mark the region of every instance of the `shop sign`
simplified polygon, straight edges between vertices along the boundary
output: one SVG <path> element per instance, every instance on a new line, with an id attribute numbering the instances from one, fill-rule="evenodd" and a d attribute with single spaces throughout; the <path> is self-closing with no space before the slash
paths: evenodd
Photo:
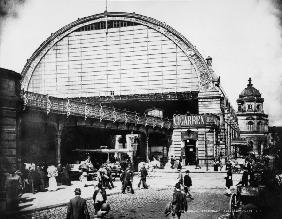
<path id="1" fill-rule="evenodd" d="M 208 125 L 219 125 L 219 120 L 216 116 L 203 114 L 204 115 L 174 115 L 173 119 L 173 123 L 174 127 L 204 127 Z"/>

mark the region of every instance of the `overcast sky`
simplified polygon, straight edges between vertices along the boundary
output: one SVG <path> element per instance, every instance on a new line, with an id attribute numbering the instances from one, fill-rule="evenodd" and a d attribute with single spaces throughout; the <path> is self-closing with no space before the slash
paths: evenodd
<path id="1" fill-rule="evenodd" d="M 276 3 L 281 0 L 184 0 L 180 1 L 174 0 L 167 1 L 159 0 L 130 0 L 126 1 L 108 0 L 108 11 L 134 12 L 160 20 L 171 26 L 187 38 L 200 52 L 204 58 L 210 55 L 213 59 L 213 68 L 218 76 L 221 76 L 221 83 L 234 108 L 237 109 L 236 99 L 242 90 L 246 87 L 248 78 L 252 77 L 255 88 L 259 89 L 265 99 L 264 109 L 269 115 L 271 125 L 282 126 L 282 40 L 279 4 Z M 6 0 L 0 0 L 0 66 L 20 73 L 26 61 L 44 40 L 52 33 L 64 26 L 79 18 L 103 12 L 105 10 L 106 0 Z"/>

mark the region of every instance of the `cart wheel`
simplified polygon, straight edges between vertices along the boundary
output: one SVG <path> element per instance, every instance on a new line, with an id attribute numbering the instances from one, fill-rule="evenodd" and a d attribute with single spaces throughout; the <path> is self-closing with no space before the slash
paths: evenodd
<path id="1" fill-rule="evenodd" d="M 239 203 L 238 196 L 236 194 L 232 194 L 230 198 L 229 205 L 231 217 L 232 219 L 236 219 L 238 215 Z"/>

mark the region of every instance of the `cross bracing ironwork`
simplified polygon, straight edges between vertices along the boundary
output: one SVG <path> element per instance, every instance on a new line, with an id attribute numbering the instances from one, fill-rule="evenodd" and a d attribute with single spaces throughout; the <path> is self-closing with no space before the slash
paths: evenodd
<path id="1" fill-rule="evenodd" d="M 126 111 L 121 109 L 117 109 L 112 107 L 105 106 L 101 104 L 91 104 L 70 99 L 66 98 L 59 98 L 26 91 L 22 93 L 22 98 L 24 105 L 24 109 L 29 108 L 40 111 L 46 112 L 47 114 L 51 113 L 65 115 L 67 117 L 71 116 L 82 117 L 86 119 L 90 118 L 95 119 L 102 121 L 110 121 L 114 123 L 119 123 L 132 124 L 151 127 L 155 128 L 155 127 L 167 129 L 172 129 L 172 124 L 171 120 L 145 115 L 142 115 L 135 112 Z"/>

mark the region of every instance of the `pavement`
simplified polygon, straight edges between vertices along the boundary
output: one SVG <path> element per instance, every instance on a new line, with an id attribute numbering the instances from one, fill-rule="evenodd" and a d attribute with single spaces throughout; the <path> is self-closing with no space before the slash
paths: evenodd
<path id="1" fill-rule="evenodd" d="M 225 170 L 225 165 L 221 170 L 219 169 L 218 171 L 214 171 L 214 170 L 213 166 L 203 166 L 199 168 L 196 168 L 195 165 L 190 165 L 188 166 L 183 166 L 182 168 L 182 172 L 186 172 L 184 171 L 189 170 L 191 174 L 192 173 L 227 173 L 226 168 Z M 164 169 L 159 169 L 158 171 L 168 172 L 168 173 L 172 172 L 172 173 L 177 171 L 177 169 L 166 168 Z"/>
<path id="2" fill-rule="evenodd" d="M 98 181 L 88 181 L 86 188 L 78 181 L 72 181 L 72 186 L 58 186 L 58 190 L 53 192 L 49 191 L 43 192 L 39 192 L 35 194 L 30 193 L 26 193 L 22 195 L 22 199 L 19 205 L 18 212 L 24 213 L 33 212 L 37 212 L 54 208 L 63 207 L 68 203 L 70 199 L 74 197 L 74 189 L 78 187 L 82 192 L 81 197 L 88 199 L 92 199 L 94 188 Z M 204 169 L 195 169 L 195 167 L 188 166 L 183 168 L 182 173 L 189 168 L 190 173 L 193 183 L 193 188 L 197 190 L 199 193 L 208 191 L 205 189 L 213 190 L 220 189 L 220 193 L 224 193 L 224 189 L 225 183 L 224 177 L 226 176 L 226 171 L 222 171 L 216 172 L 212 170 L 204 171 Z M 152 172 L 149 172 L 149 177 L 148 175 L 147 181 L 151 189 L 158 191 L 169 189 L 172 189 L 177 181 L 177 178 L 179 174 L 177 170 L 173 169 L 157 169 Z M 107 196 L 118 195 L 121 193 L 121 183 L 119 179 L 114 182 L 115 188 L 111 189 L 112 190 L 107 189 Z M 240 174 L 233 174 L 234 185 L 240 180 L 241 176 Z M 139 181 L 139 176 L 134 177 L 133 186 L 139 192 L 137 185 Z"/>

